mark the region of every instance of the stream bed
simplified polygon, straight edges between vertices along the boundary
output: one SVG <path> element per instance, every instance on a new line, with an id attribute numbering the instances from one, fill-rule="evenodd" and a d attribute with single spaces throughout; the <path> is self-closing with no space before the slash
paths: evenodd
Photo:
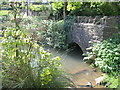
<path id="1" fill-rule="evenodd" d="M 91 86 L 94 88 L 105 88 L 101 86 L 96 84 L 96 83 L 95 79 L 101 77 L 101 74 L 103 74 L 100 70 L 93 68 L 88 64 L 84 62 L 81 54 L 79 50 L 79 48 L 75 48 L 77 49 L 72 51 L 69 53 L 64 52 L 66 51 L 61 51 L 53 50 L 50 52 L 54 54 L 53 55 L 62 57 L 61 58 L 61 62 L 63 67 L 65 71 L 66 72 L 71 75 L 72 79 L 72 80 L 77 86 L 77 88 L 91 88 Z M 87 85 L 90 84 L 90 86 Z"/>

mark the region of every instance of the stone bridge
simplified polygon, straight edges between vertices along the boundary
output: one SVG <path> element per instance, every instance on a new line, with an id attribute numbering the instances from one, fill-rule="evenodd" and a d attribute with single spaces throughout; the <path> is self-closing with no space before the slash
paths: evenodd
<path id="1" fill-rule="evenodd" d="M 108 37 L 113 37 L 118 33 L 120 33 L 120 31 L 117 26 L 118 25 L 120 24 L 120 16 L 106 16 L 100 17 L 102 16 L 97 16 L 93 18 L 93 17 L 82 16 L 78 16 L 75 23 L 72 25 L 72 29 L 69 32 L 67 38 L 67 43 L 70 45 L 74 43 L 78 45 L 79 45 L 79 46 L 83 52 L 83 53 L 87 51 L 86 48 L 90 47 L 91 46 L 90 41 L 99 43 L 100 42 L 105 39 L 110 38 Z"/>

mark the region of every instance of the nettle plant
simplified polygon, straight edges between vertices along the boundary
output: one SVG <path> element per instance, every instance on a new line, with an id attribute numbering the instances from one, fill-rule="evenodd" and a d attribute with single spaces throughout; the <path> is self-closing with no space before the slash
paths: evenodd
<path id="1" fill-rule="evenodd" d="M 12 22 L 14 23 L 13 26 L 14 27 L 7 27 L 7 29 L 3 31 L 3 37 L 1 37 L 1 41 L 2 45 L 1 47 L 2 55 L 2 77 L 3 87 L 6 88 L 52 88 L 65 87 L 70 85 L 67 78 L 63 76 L 63 71 L 61 67 L 61 63 L 59 62 L 60 58 L 58 56 L 56 57 L 52 57 L 51 53 L 50 53 L 46 51 L 40 46 L 30 37 L 28 35 L 26 31 L 26 27 L 20 25 L 17 17 L 19 17 L 18 15 L 19 9 L 16 7 L 17 3 L 12 3 L 11 5 L 13 9 L 13 18 Z"/>

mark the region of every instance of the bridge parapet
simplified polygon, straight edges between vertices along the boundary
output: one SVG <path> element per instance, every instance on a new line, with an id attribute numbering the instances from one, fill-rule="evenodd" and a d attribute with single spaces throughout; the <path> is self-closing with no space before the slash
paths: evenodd
<path id="1" fill-rule="evenodd" d="M 105 39 L 109 38 L 110 37 L 114 37 L 114 35 L 118 33 L 119 31 L 120 33 L 120 30 L 116 27 L 119 23 L 120 25 L 120 17 L 118 16 L 115 17 L 114 15 L 113 17 L 111 16 L 112 17 L 108 16 L 101 17 L 99 16 L 94 17 L 96 18 L 83 16 L 78 16 L 76 22 L 77 20 L 77 22 L 73 24 L 72 29 L 69 33 L 71 33 L 68 36 L 68 41 L 69 45 L 71 43 L 76 43 L 80 46 L 84 53 L 85 51 L 86 53 L 86 48 L 90 47 L 92 45 L 89 43 L 90 41 L 99 43 L 100 42 Z"/>

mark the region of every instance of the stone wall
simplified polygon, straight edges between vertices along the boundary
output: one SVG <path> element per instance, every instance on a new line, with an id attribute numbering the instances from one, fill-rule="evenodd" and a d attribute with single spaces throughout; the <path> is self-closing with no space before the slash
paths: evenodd
<path id="1" fill-rule="evenodd" d="M 78 44 L 81 48 L 83 52 L 86 52 L 86 48 L 90 47 L 92 45 L 89 43 L 90 41 L 98 43 L 105 39 L 109 38 L 110 37 L 114 37 L 114 35 L 118 33 L 119 31 L 120 33 L 120 31 L 117 27 L 118 24 L 120 24 L 119 21 L 120 23 L 120 18 L 118 15 L 117 17 L 113 16 L 114 17 L 106 16 L 102 17 L 98 16 L 94 17 L 78 16 L 76 21 L 77 22 L 73 24 L 72 29 L 69 33 L 68 38 L 68 44 L 73 43 L 74 43 Z"/>

